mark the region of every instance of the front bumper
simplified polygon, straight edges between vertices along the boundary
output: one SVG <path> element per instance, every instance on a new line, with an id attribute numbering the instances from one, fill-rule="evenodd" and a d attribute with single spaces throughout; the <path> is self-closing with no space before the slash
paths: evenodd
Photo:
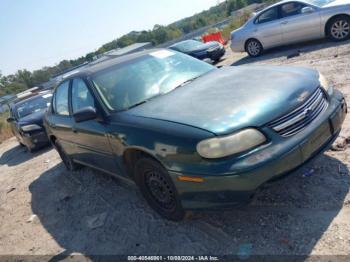
<path id="1" fill-rule="evenodd" d="M 224 47 L 222 48 L 220 48 L 210 52 L 208 52 L 208 57 L 212 60 L 216 61 L 220 59 L 223 55 L 224 56 L 226 51 Z"/>
<path id="2" fill-rule="evenodd" d="M 47 135 L 45 131 L 37 131 L 39 132 L 26 133 L 22 134 L 22 143 L 30 149 L 38 149 L 43 147 L 49 145 L 49 140 Z"/>
<path id="3" fill-rule="evenodd" d="M 277 143 L 267 146 L 262 150 L 243 159 L 233 165 L 228 173 L 199 176 L 205 180 L 201 183 L 180 181 L 176 178 L 180 175 L 186 175 L 193 176 L 192 174 L 180 173 L 169 171 L 170 176 L 174 182 L 185 209 L 220 207 L 236 205 L 248 202 L 256 190 L 267 181 L 278 178 L 288 173 L 304 164 L 311 159 L 327 150 L 338 136 L 347 112 L 346 102 L 340 92 L 336 92 L 327 110 L 310 124 L 306 129 L 292 137 L 282 139 Z"/>
<path id="4" fill-rule="evenodd" d="M 230 47 L 233 52 L 245 52 L 245 43 L 243 41 L 236 39 L 235 40 L 231 40 Z"/>

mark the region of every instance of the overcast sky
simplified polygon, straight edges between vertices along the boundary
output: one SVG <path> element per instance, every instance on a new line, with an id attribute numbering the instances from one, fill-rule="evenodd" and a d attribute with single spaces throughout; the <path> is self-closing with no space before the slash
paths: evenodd
<path id="1" fill-rule="evenodd" d="M 95 50 L 104 44 L 122 35 L 134 30 L 145 30 L 152 29 L 155 24 L 166 25 L 182 18 L 190 16 L 217 4 L 219 0 L 30 0 L 26 1 L 14 0 L 0 0 L 0 70 L 4 76 L 13 73 L 19 69 L 35 70 L 45 66 L 52 66 L 64 59 L 73 59 Z"/>

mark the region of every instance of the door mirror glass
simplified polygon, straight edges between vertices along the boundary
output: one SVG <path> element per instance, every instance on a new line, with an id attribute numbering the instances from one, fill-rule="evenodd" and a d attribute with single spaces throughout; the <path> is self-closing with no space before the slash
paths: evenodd
<path id="1" fill-rule="evenodd" d="M 97 114 L 96 109 L 90 106 L 88 107 L 86 107 L 79 110 L 74 113 L 73 112 L 73 116 L 75 120 L 77 123 L 86 121 L 95 119 L 97 118 Z"/>
<path id="2" fill-rule="evenodd" d="M 7 122 L 10 123 L 14 122 L 16 120 L 12 117 L 8 117 L 10 118 L 7 118 Z"/>
<path id="3" fill-rule="evenodd" d="M 314 8 L 310 7 L 304 7 L 303 9 L 302 7 L 301 13 L 304 14 L 309 14 L 314 12 L 315 11 Z"/>

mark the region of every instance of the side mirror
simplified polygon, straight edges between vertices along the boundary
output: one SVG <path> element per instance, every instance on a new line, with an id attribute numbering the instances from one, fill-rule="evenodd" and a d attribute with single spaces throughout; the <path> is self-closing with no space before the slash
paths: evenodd
<path id="1" fill-rule="evenodd" d="M 301 9 L 301 13 L 304 14 L 309 14 L 314 12 L 315 11 L 314 8 L 307 6 L 309 7 L 305 7 Z"/>
<path id="2" fill-rule="evenodd" d="M 8 117 L 10 118 L 7 118 L 7 122 L 10 123 L 14 122 L 16 120 L 12 117 Z"/>
<path id="3" fill-rule="evenodd" d="M 90 106 L 81 109 L 74 113 L 73 116 L 75 120 L 77 123 L 85 121 L 92 120 L 97 118 L 97 114 L 96 109 Z"/>

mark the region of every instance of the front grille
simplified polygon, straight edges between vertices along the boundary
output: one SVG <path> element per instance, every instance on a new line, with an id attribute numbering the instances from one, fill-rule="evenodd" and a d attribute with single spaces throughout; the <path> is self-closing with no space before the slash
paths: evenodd
<path id="1" fill-rule="evenodd" d="M 292 136 L 300 132 L 305 128 L 315 119 L 323 112 L 327 109 L 328 103 L 324 93 L 320 87 L 315 92 L 306 102 L 296 109 L 289 113 L 274 121 L 269 123 L 268 126 L 270 127 L 279 134 L 284 137 Z"/>

